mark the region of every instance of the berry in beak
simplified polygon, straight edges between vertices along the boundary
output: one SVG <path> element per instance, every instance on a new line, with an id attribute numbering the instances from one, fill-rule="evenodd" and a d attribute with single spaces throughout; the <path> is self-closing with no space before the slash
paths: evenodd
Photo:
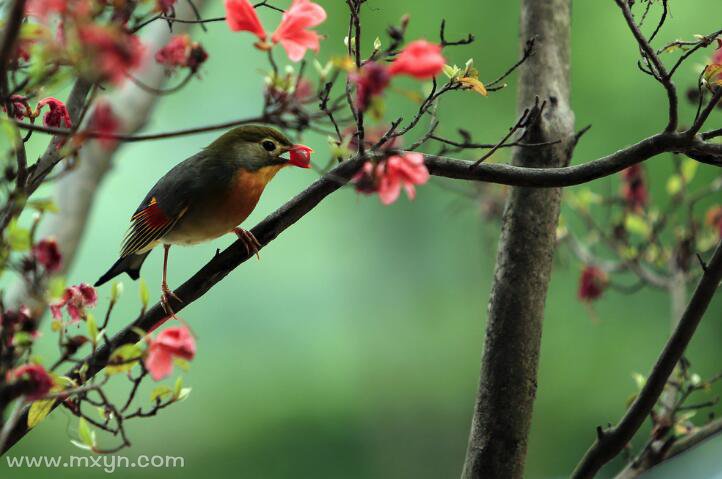
<path id="1" fill-rule="evenodd" d="M 310 158 L 313 151 L 310 147 L 303 145 L 299 144 L 295 144 L 289 148 L 289 159 L 288 163 L 295 166 L 303 168 L 310 168 Z"/>

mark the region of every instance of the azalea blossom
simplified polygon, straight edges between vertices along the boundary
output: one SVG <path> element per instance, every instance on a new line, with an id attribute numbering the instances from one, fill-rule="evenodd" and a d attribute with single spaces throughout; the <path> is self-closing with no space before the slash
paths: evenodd
<path id="1" fill-rule="evenodd" d="M 62 309 L 66 308 L 68 314 L 73 322 L 81 319 L 84 315 L 85 308 L 91 308 L 95 306 L 97 302 L 97 293 L 93 287 L 84 283 L 66 288 L 63 295 L 60 300 L 54 303 L 50 304 L 50 308 L 51 314 L 54 319 L 62 319 Z"/>
<path id="2" fill-rule="evenodd" d="M 415 185 L 420 185 L 427 182 L 430 175 L 424 163 L 424 158 L 421 153 L 409 152 L 401 155 L 392 155 L 374 166 L 370 161 L 364 164 L 360 172 L 356 174 L 352 180 L 356 185 L 357 191 L 367 194 L 378 193 L 380 201 L 385 205 L 393 203 L 399 196 L 402 188 L 406 191 L 408 198 L 413 200 L 415 196 Z"/>
<path id="3" fill-rule="evenodd" d="M 637 211 L 641 210 L 646 206 L 648 199 L 648 193 L 644 177 L 644 171 L 642 165 L 636 164 L 625 169 L 622 173 L 622 195 L 628 208 L 633 211 Z"/>
<path id="4" fill-rule="evenodd" d="M 156 52 L 155 57 L 156 62 L 170 69 L 178 67 L 188 67 L 194 74 L 203 62 L 208 58 L 208 54 L 198 42 L 193 42 L 188 35 L 179 35 L 173 37 L 165 46 Z"/>
<path id="5" fill-rule="evenodd" d="M 86 51 L 86 58 L 92 59 L 92 67 L 95 75 L 108 80 L 117 85 L 122 83 L 127 75 L 141 65 L 144 52 L 144 48 L 137 35 L 131 34 L 121 29 L 101 26 L 96 24 L 86 24 L 78 28 L 79 41 Z"/>
<path id="6" fill-rule="evenodd" d="M 110 104 L 106 101 L 98 101 L 88 124 L 88 129 L 92 132 L 98 135 L 97 137 L 103 147 L 107 149 L 113 148 L 118 141 L 112 136 L 117 134 L 121 126 L 121 122 L 114 113 Z"/>
<path id="7" fill-rule="evenodd" d="M 718 234 L 720 239 L 722 239 L 722 205 L 718 205 L 710 208 L 706 213 L 705 222 L 710 226 L 717 229 Z"/>
<path id="8" fill-rule="evenodd" d="M 326 12 L 321 6 L 309 0 L 293 0 L 289 9 L 283 13 L 281 22 L 271 37 L 273 43 L 280 43 L 291 61 L 300 61 L 308 48 L 318 53 L 320 46 L 320 35 L 316 32 L 309 29 L 317 26 L 326 19 Z"/>
<path id="9" fill-rule="evenodd" d="M 56 240 L 52 238 L 46 238 L 36 243 L 32 248 L 32 255 L 37 262 L 45 268 L 47 272 L 52 273 L 59 270 L 62 264 L 62 256 L 59 250 Z"/>
<path id="10" fill-rule="evenodd" d="M 386 67 L 376 62 L 368 62 L 359 71 L 351 75 L 351 79 L 356 85 L 356 100 L 355 105 L 357 109 L 364 111 L 368 109 L 374 97 L 380 95 L 386 89 L 390 82 L 391 75 Z"/>
<path id="11" fill-rule="evenodd" d="M 8 380 L 13 380 L 15 381 L 24 380 L 28 382 L 28 388 L 25 393 L 26 399 L 30 401 L 38 400 L 49 393 L 54 384 L 53 379 L 43 366 L 36 364 L 25 364 L 14 369 L 8 372 Z"/>
<path id="12" fill-rule="evenodd" d="M 47 127 L 61 127 L 70 128 L 72 124 L 68 110 L 63 102 L 53 97 L 48 97 L 39 101 L 36 110 L 36 116 L 47 105 L 49 109 L 43 117 L 43 125 Z"/>
<path id="13" fill-rule="evenodd" d="M 408 44 L 392 63 L 389 68 L 389 74 L 396 75 L 400 74 L 409 75 L 418 79 L 430 79 L 443 71 L 446 61 L 442 54 L 442 49 L 440 45 L 429 42 L 425 40 L 417 40 Z"/>
<path id="14" fill-rule="evenodd" d="M 226 17 L 226 21 L 231 31 L 247 31 L 257 36 L 261 42 L 265 42 L 267 35 L 258 17 L 252 4 L 247 0 L 225 0 Z"/>
<path id="15" fill-rule="evenodd" d="M 584 268 L 580 277 L 579 283 L 578 296 L 580 300 L 588 302 L 594 301 L 602 295 L 608 284 L 608 279 L 606 273 L 598 267 L 589 265 Z"/>
<path id="16" fill-rule="evenodd" d="M 166 377 L 172 372 L 173 366 L 173 358 L 178 357 L 187 360 L 192 360 L 195 355 L 196 349 L 195 340 L 187 327 L 169 327 L 158 334 L 155 339 L 149 339 L 149 346 L 147 358 L 145 360 L 145 365 L 153 379 L 157 381 Z"/>
<path id="17" fill-rule="evenodd" d="M 296 62 L 301 60 L 308 49 L 319 52 L 321 35 L 310 29 L 317 26 L 326 19 L 326 12 L 321 6 L 309 0 L 293 0 L 291 6 L 283 14 L 281 22 L 271 36 L 271 43 L 280 44 L 285 50 L 290 60 Z M 249 0 L 226 0 L 226 21 L 231 31 L 247 31 L 255 35 L 260 41 L 255 45 L 261 49 L 268 49 L 267 34 L 257 15 L 253 6 Z"/>

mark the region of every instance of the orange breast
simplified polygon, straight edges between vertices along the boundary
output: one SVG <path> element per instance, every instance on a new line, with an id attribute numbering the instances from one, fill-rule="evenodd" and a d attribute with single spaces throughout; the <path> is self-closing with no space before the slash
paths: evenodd
<path id="1" fill-rule="evenodd" d="M 191 208 L 173 231 L 164 240 L 168 242 L 184 244 L 201 242 L 215 238 L 230 232 L 247 218 L 255 208 L 266 185 L 283 165 L 266 167 L 253 172 L 239 169 L 232 181 L 230 187 L 211 198 L 207 198 L 203 205 Z"/>

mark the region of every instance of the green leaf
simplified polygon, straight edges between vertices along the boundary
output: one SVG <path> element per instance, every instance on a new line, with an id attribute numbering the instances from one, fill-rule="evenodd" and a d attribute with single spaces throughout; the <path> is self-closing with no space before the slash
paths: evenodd
<path id="1" fill-rule="evenodd" d="M 71 439 L 70 442 L 77 447 L 86 450 L 92 450 L 92 446 L 89 446 L 82 443 L 78 441 Z"/>
<path id="2" fill-rule="evenodd" d="M 190 363 L 182 358 L 176 357 L 173 360 L 174 364 L 184 371 L 184 372 L 188 372 L 190 368 Z"/>
<path id="3" fill-rule="evenodd" d="M 695 175 L 697 171 L 699 164 L 698 162 L 689 158 L 685 158 L 681 164 L 681 173 L 686 183 L 691 182 Z"/>
<path id="4" fill-rule="evenodd" d="M 183 380 L 182 376 L 179 376 L 176 380 L 175 382 L 173 394 L 174 398 L 178 398 L 181 392 L 183 385 Z"/>
<path id="5" fill-rule="evenodd" d="M 677 194 L 681 191 L 683 184 L 682 178 L 678 175 L 673 175 L 668 178 L 666 186 L 666 190 L 669 195 L 673 196 Z"/>
<path id="6" fill-rule="evenodd" d="M 61 297 L 64 293 L 66 286 L 65 278 L 60 276 L 55 277 L 51 278 L 48 284 L 48 294 L 51 299 L 56 299 Z"/>
<path id="7" fill-rule="evenodd" d="M 12 219 L 7 228 L 6 239 L 8 244 L 12 250 L 21 252 L 29 250 L 31 245 L 30 232 L 28 229 L 18 226 L 16 219 Z"/>
<path id="8" fill-rule="evenodd" d="M 98 335 L 98 329 L 97 324 L 92 313 L 87 313 L 86 322 L 87 326 L 88 334 L 92 343 L 95 344 L 97 343 Z"/>
<path id="9" fill-rule="evenodd" d="M 29 409 L 28 414 L 27 424 L 29 428 L 33 428 L 43 420 L 51 411 L 56 400 L 56 399 L 37 400 L 32 403 Z"/>
<path id="10" fill-rule="evenodd" d="M 638 389 L 641 390 L 644 386 L 646 382 L 646 380 L 645 376 L 640 373 L 636 372 L 632 374 L 632 376 Z"/>
<path id="11" fill-rule="evenodd" d="M 176 396 L 176 401 L 182 401 L 188 398 L 192 390 L 192 388 L 188 387 L 181 389 L 177 397 Z"/>
<path id="12" fill-rule="evenodd" d="M 37 199 L 28 201 L 27 206 L 39 212 L 43 212 L 58 213 L 59 209 L 56 203 L 50 198 L 44 199 Z"/>
<path id="13" fill-rule="evenodd" d="M 144 309 L 147 308 L 149 300 L 149 292 L 147 284 L 144 279 L 141 278 L 140 282 L 139 283 L 139 291 L 140 299 Z"/>
<path id="14" fill-rule="evenodd" d="M 141 357 L 142 352 L 137 344 L 126 344 L 121 346 L 111 353 L 108 364 L 105 369 L 106 373 L 110 375 L 129 371 L 138 361 L 132 359 Z M 120 364 L 113 365 L 114 362 Z"/>
<path id="15" fill-rule="evenodd" d="M 95 447 L 95 432 L 91 428 L 87 421 L 82 417 L 80 417 L 78 425 L 78 434 L 81 442 L 91 448 Z"/>
<path id="16" fill-rule="evenodd" d="M 18 331 L 13 335 L 12 344 L 15 346 L 30 346 L 33 342 L 33 337 L 31 333 L 23 331 Z"/>
<path id="17" fill-rule="evenodd" d="M 121 295 L 122 295 L 124 287 L 122 282 L 118 281 L 112 283 L 111 290 L 111 302 L 116 302 Z"/>
<path id="18" fill-rule="evenodd" d="M 651 233 L 651 228 L 649 224 L 641 216 L 634 214 L 628 214 L 625 219 L 625 228 L 628 232 L 647 238 Z"/>
<path id="19" fill-rule="evenodd" d="M 151 401 L 155 402 L 157 400 L 161 399 L 162 401 L 163 397 L 172 395 L 173 391 L 169 387 L 165 385 L 159 385 L 152 390 L 150 396 Z"/>

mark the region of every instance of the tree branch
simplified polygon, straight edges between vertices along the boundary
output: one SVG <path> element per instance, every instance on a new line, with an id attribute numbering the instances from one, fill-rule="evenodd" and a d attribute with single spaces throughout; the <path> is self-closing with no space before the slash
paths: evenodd
<path id="1" fill-rule="evenodd" d="M 678 325 L 666 344 L 640 393 L 617 425 L 607 430 L 599 430 L 598 438 L 587 452 L 572 474 L 572 479 L 592 478 L 601 467 L 615 457 L 633 437 L 658 400 L 670 375 L 679 361 L 717 290 L 722 279 L 722 242 L 720 242 L 706 268 Z"/>

